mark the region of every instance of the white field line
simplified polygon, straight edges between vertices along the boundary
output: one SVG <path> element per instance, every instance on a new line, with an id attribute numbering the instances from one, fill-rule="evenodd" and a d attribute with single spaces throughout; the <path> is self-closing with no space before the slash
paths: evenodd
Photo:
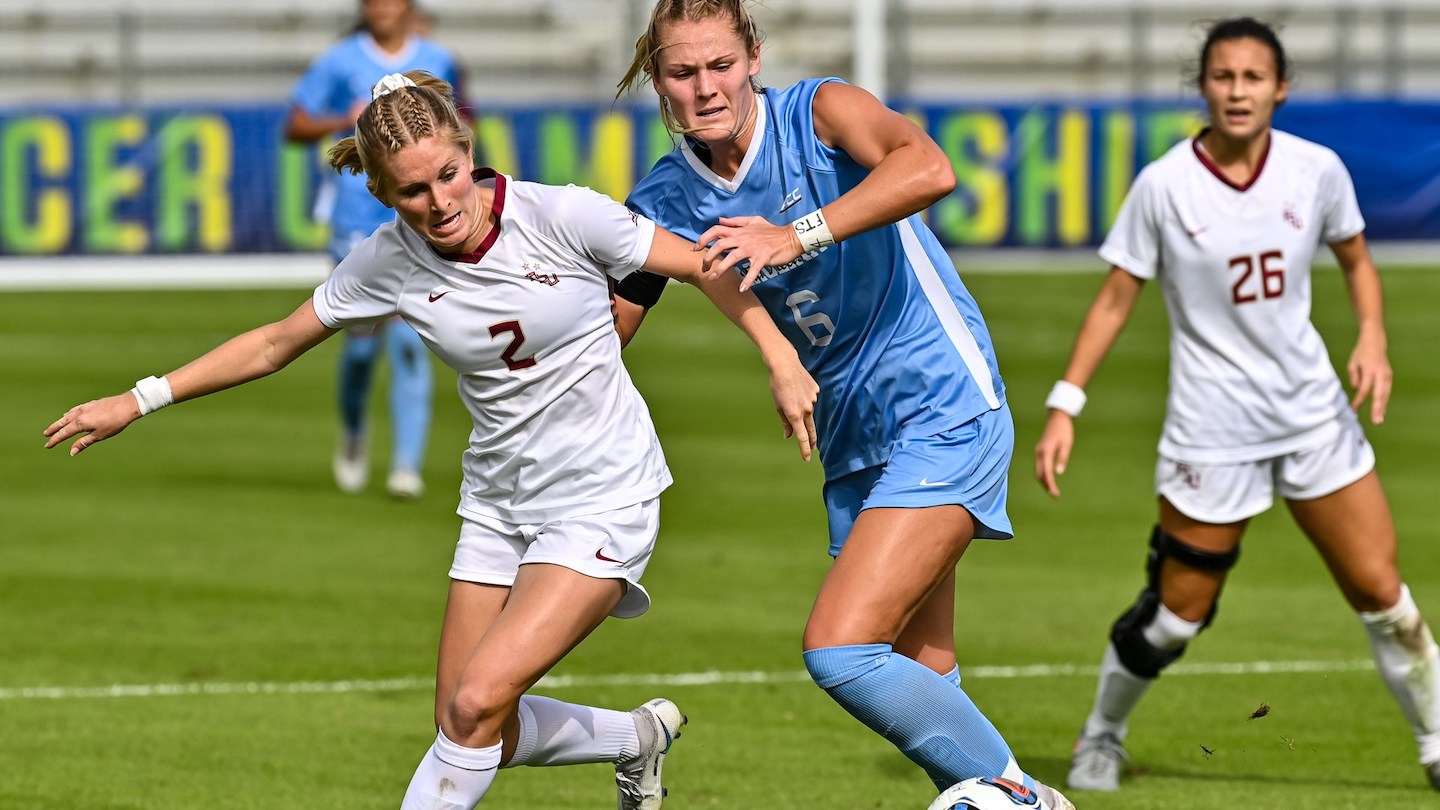
<path id="1" fill-rule="evenodd" d="M 206 695 L 280 695 L 358 693 L 430 690 L 433 686 L 433 677 L 413 677 L 392 679 L 315 682 L 268 682 L 116 685 L 92 687 L 46 687 L 0 688 L 0 701 L 17 700 L 168 697 Z M 535 688 L 540 691 L 603 686 L 654 686 L 677 687 L 808 682 L 809 676 L 803 671 L 771 672 L 760 671 L 736 672 L 709 671 L 671 674 L 627 674 L 588 676 L 547 676 Z M 1343 661 L 1258 661 L 1254 662 L 1178 664 L 1166 670 L 1166 676 L 1340 673 L 1374 670 L 1372 660 Z M 975 666 L 962 669 L 964 679 L 998 679 L 1096 677 L 1098 666 L 1056 663 L 1020 666 Z"/>

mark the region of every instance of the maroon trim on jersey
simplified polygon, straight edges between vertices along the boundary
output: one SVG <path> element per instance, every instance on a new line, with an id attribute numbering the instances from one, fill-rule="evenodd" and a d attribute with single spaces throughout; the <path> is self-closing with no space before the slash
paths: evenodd
<path id="1" fill-rule="evenodd" d="M 495 178 L 495 191 L 491 211 L 495 218 L 495 225 L 473 252 L 445 253 L 435 249 L 436 254 L 449 261 L 476 264 L 480 262 L 499 236 L 506 193 L 506 177 L 489 167 L 475 169 L 472 173 L 472 180 L 477 183 L 490 178 Z"/>
<path id="2" fill-rule="evenodd" d="M 1211 129 L 1207 127 L 1192 140 L 1192 148 L 1197 158 L 1206 169 L 1219 180 L 1237 191 L 1245 192 L 1258 181 L 1267 163 L 1269 152 L 1273 143 L 1272 133 L 1266 132 L 1267 141 L 1265 151 L 1262 155 L 1253 175 L 1244 185 L 1235 183 L 1225 176 L 1221 170 L 1204 150 L 1201 145 L 1201 140 Z"/>

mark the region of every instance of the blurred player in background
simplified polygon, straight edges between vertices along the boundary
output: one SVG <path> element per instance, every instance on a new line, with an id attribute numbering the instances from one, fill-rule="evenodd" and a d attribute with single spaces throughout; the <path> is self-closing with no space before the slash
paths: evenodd
<path id="1" fill-rule="evenodd" d="M 614 763 L 620 810 L 653 810 L 661 805 L 661 761 L 686 720 L 672 701 L 656 699 L 630 713 L 523 694 L 608 616 L 634 617 L 648 610 L 650 598 L 640 583 L 658 533 L 659 495 L 672 481 L 645 405 L 624 369 L 610 309 L 608 280 L 642 267 L 695 283 L 755 341 L 772 373 L 772 394 L 807 458 L 816 385 L 757 301 L 726 281 L 702 277 L 703 255 L 686 242 L 590 189 L 523 183 L 473 166 L 471 131 L 459 120 L 446 83 L 416 70 L 384 77 L 357 122 L 356 136 L 342 139 L 329 153 L 335 169 L 364 172 L 371 191 L 397 210 L 397 218 L 357 245 L 313 295 L 285 320 L 240 335 L 164 378 L 142 379 L 133 391 L 75 407 L 46 430 L 48 448 L 74 438 L 71 454 L 118 433 L 144 413 L 266 376 L 348 326 L 402 316 L 459 376 L 460 395 L 474 420 L 463 464 L 462 527 L 452 569 L 437 666 L 436 740 L 419 765 L 402 804 L 405 810 L 453 810 L 472 807 L 483 798 L 500 766 Z"/>
<path id="2" fill-rule="evenodd" d="M 347 330 L 340 358 L 338 397 L 343 427 L 332 466 L 339 489 L 353 494 L 367 487 L 370 469 L 366 412 L 370 387 L 382 342 L 391 361 L 389 398 L 393 444 L 386 486 L 390 496 L 413 499 L 423 493 L 422 469 L 431 418 L 433 383 L 429 355 L 414 330 L 398 318 L 380 326 L 363 326 Z M 384 75 L 414 69 L 426 70 L 455 86 L 462 113 L 469 119 L 460 90 L 460 72 L 448 51 L 416 33 L 416 26 L 428 31 L 428 22 L 409 0 L 361 0 L 362 22 L 356 31 L 318 57 L 294 89 L 285 134 L 290 141 L 313 142 L 350 132 L 359 113 L 369 101 L 370 88 Z M 330 177 L 317 196 L 316 216 L 331 223 L 329 253 L 337 265 L 359 241 L 395 216 L 367 190 L 362 176 Z"/>
<path id="3" fill-rule="evenodd" d="M 1084 388 L 1123 328 L 1146 279 L 1159 278 L 1171 323 L 1170 385 L 1156 474 L 1160 519 L 1150 538 L 1147 582 L 1136 603 L 1115 622 L 1102 663 L 1096 702 L 1076 745 L 1068 784 L 1076 789 L 1118 790 L 1129 715 L 1157 677 L 1213 619 L 1226 573 L 1234 566 L 1248 521 L 1282 498 L 1325 562 L 1368 634 L 1378 669 L 1413 728 L 1431 784 L 1440 790 L 1440 653 L 1396 566 L 1396 530 L 1357 412 L 1368 397 L 1372 423 L 1382 423 L 1391 389 L 1380 281 L 1363 236 L 1364 225 L 1349 173 L 1333 151 L 1272 128 L 1272 116 L 1287 96 L 1289 69 L 1284 50 L 1272 27 L 1251 17 L 1216 22 L 1201 49 L 1198 88 L 1209 107 L 1210 126 L 1141 171 L 1099 253 L 1112 267 L 1078 334 L 1066 371 L 1048 398 L 1049 418 L 1036 450 L 1036 477 L 1050 494 L 1059 496 L 1056 477 L 1066 469 L 1074 443 L 1074 422 L 1085 402 Z M 1348 400 L 1311 319 L 1311 259 L 1322 241 L 1330 247 L 1342 269 L 1360 330 L 1346 369 L 1355 394 Z"/>
<path id="4" fill-rule="evenodd" d="M 948 157 L 922 130 L 863 90 L 834 79 L 806 80 L 784 90 L 760 87 L 760 34 L 743 0 L 660 0 L 620 90 L 648 82 L 659 96 L 662 118 L 684 141 L 644 177 L 627 201 L 631 207 L 701 246 L 764 304 L 822 388 L 816 412 L 832 556 L 836 558 L 816 598 L 803 638 L 805 664 L 817 684 L 851 714 L 899 748 L 942 789 L 972 777 L 1004 777 L 1038 789 L 1050 808 L 1070 808 L 1065 798 L 1024 773 L 1000 733 L 960 687 L 954 638 L 955 566 L 974 538 L 1007 539 L 1013 535 L 1006 509 L 1006 476 L 1013 449 L 1013 426 L 990 336 L 979 310 L 945 251 L 917 214 L 953 190 L 955 179 Z M 621 333 L 631 333 L 659 295 L 661 279 L 640 277 L 620 287 Z"/>

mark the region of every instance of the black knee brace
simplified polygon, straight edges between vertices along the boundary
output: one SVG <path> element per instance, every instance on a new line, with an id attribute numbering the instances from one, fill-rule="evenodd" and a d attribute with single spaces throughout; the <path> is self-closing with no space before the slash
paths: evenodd
<path id="1" fill-rule="evenodd" d="M 1161 604 L 1159 588 L 1161 569 L 1164 559 L 1168 558 L 1199 570 L 1221 572 L 1229 570 L 1238 561 L 1239 547 L 1227 553 L 1216 553 L 1194 548 L 1156 526 L 1152 534 L 1146 567 L 1147 581 L 1135 604 L 1117 619 L 1112 628 L 1111 640 L 1121 661 L 1127 669 L 1139 676 L 1154 679 L 1165 668 L 1181 657 L 1186 645 L 1170 650 L 1156 648 L 1144 637 L 1144 630 L 1153 620 Z M 1203 629 L 1212 623 L 1218 607 L 1218 599 L 1201 625 Z"/>

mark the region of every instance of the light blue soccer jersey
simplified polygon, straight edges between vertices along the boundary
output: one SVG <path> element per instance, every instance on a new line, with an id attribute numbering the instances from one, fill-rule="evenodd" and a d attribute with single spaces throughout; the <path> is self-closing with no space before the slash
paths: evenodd
<path id="1" fill-rule="evenodd" d="M 423 38 L 411 37 L 400 53 L 391 56 L 380 49 L 369 34 L 362 31 L 339 42 L 317 58 L 299 81 L 290 99 L 292 104 L 315 116 L 343 115 L 358 102 L 369 102 L 373 85 L 387 74 L 412 70 L 425 70 L 457 87 L 458 73 L 454 60 L 444 48 Z M 364 174 L 354 175 L 344 172 L 325 180 L 335 185 L 327 192 L 333 194 L 329 216 L 335 244 L 352 245 L 352 235 L 368 236 L 376 227 L 394 219 L 394 212 L 375 199 L 366 188 Z M 332 258 L 341 260 L 348 247 Z"/>
<path id="2" fill-rule="evenodd" d="M 991 338 L 978 308 L 937 239 L 917 215 L 894 224 L 863 233 L 779 267 L 766 268 L 753 288 L 821 388 L 816 414 L 821 459 L 828 479 L 887 462 L 897 440 L 939 434 L 1003 406 L 1005 395 Z M 837 199 L 862 181 L 868 171 L 842 152 L 827 147 L 815 135 L 811 103 L 819 86 L 830 79 L 817 79 L 762 93 L 755 137 L 733 182 L 711 172 L 687 144 L 662 158 L 633 191 L 626 204 L 684 238 L 694 239 L 724 216 L 757 215 L 784 225 Z"/>

